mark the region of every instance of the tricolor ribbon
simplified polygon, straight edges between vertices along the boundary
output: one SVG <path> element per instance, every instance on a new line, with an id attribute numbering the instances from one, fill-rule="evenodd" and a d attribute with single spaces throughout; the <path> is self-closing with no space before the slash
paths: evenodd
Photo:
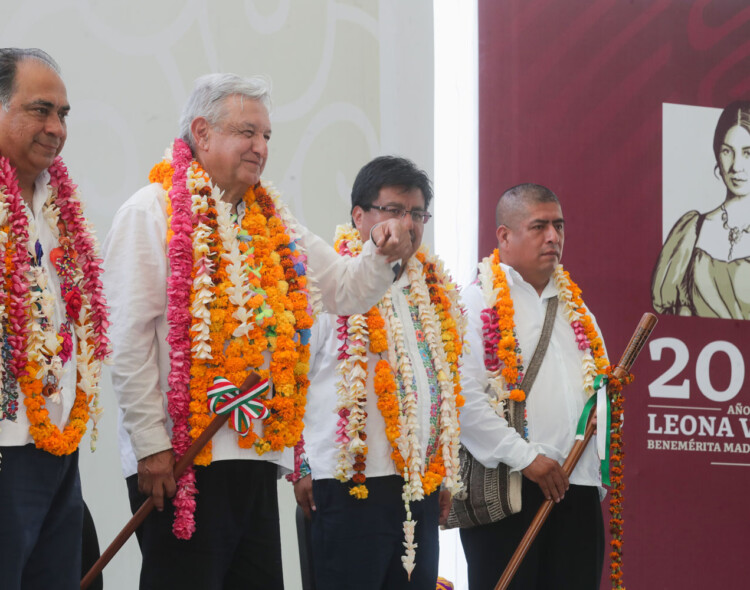
<path id="1" fill-rule="evenodd" d="M 602 481 L 603 485 L 610 486 L 610 460 L 609 451 L 610 447 L 611 413 L 610 402 L 607 392 L 608 379 L 606 375 L 600 374 L 595 377 L 593 387 L 596 393 L 589 398 L 579 419 L 576 434 L 576 440 L 583 440 L 588 417 L 594 404 L 596 403 L 597 421 L 597 453 L 601 462 Z M 607 428 L 601 428 L 604 423 Z"/>
<path id="2" fill-rule="evenodd" d="M 217 414 L 230 413 L 230 426 L 241 435 L 246 436 L 250 431 L 252 419 L 262 419 L 268 416 L 269 412 L 260 399 L 270 389 L 270 383 L 268 379 L 263 380 L 253 388 L 243 392 L 224 377 L 215 377 L 213 386 L 208 389 L 207 394 L 210 410 Z"/>

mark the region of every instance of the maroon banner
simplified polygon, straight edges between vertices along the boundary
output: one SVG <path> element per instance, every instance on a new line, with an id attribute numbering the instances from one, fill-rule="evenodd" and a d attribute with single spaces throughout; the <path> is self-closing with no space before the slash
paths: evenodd
<path id="1" fill-rule="evenodd" d="M 733 122 L 722 127 L 718 117 L 729 102 L 750 99 L 750 12 L 746 0 L 640 0 L 479 0 L 480 256 L 495 248 L 494 205 L 504 189 L 526 181 L 546 185 L 560 197 L 567 228 L 563 263 L 583 290 L 584 299 L 596 315 L 612 357 L 620 354 L 643 311 L 659 311 L 659 325 L 635 366 L 636 381 L 626 390 L 625 423 L 624 581 L 631 589 L 746 587 L 742 553 L 749 513 L 745 498 L 750 478 L 750 391 L 745 376 L 750 357 L 750 205 L 748 170 L 740 163 L 748 126 L 739 107 L 732 112 Z M 606 570 L 602 588 L 610 586 Z"/>

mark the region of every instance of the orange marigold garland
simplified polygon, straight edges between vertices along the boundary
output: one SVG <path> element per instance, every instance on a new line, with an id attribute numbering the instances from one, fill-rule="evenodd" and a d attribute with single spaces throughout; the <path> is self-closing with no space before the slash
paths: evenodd
<path id="1" fill-rule="evenodd" d="M 337 440 L 340 450 L 336 471 L 337 480 L 355 482 L 349 493 L 360 499 L 367 498 L 365 463 L 367 448 L 365 444 L 365 383 L 367 376 L 366 345 L 373 354 L 388 354 L 388 360 L 380 359 L 375 366 L 374 389 L 378 399 L 377 406 L 384 418 L 387 438 L 392 446 L 391 456 L 397 471 L 404 476 L 404 498 L 407 516 L 404 527 L 406 553 L 402 560 L 408 573 L 413 569 L 415 556 L 414 529 L 409 503 L 437 491 L 443 479 L 453 494 L 462 487 L 458 476 L 458 407 L 464 403 L 460 393 L 459 358 L 462 350 L 465 318 L 455 287 L 444 272 L 440 262 L 422 249 L 407 264 L 411 299 L 416 306 L 437 376 L 439 395 L 438 430 L 437 439 L 439 450 L 430 457 L 426 468 L 422 466 L 421 451 L 417 436 L 416 394 L 411 386 L 413 371 L 405 347 L 401 322 L 394 313 L 389 290 L 379 304 L 364 315 L 338 318 L 338 335 L 343 344 L 339 349 L 338 415 Z M 358 255 L 362 246 L 358 232 L 348 224 L 337 228 L 335 247 L 343 255 Z M 402 376 L 403 391 L 399 392 L 396 371 Z"/>
<path id="2" fill-rule="evenodd" d="M 611 412 L 610 469 L 611 488 L 610 507 L 609 506 L 610 518 L 611 549 L 610 556 L 610 579 L 614 590 L 624 590 L 623 579 L 623 562 L 622 558 L 623 542 L 623 528 L 624 522 L 623 515 L 624 489 L 624 443 L 622 435 L 624 400 L 622 393 L 622 386 L 628 384 L 634 379 L 631 374 L 622 382 L 612 376 L 611 368 L 607 368 L 609 380 L 607 389 L 610 396 Z"/>
<path id="3" fill-rule="evenodd" d="M 182 336 L 170 346 L 188 349 L 190 361 L 187 375 L 178 374 L 174 386 L 187 390 L 189 402 L 186 412 L 177 417 L 173 433 L 189 428 L 189 438 L 195 440 L 210 422 L 206 393 L 214 377 L 221 375 L 238 385 L 251 368 L 274 383 L 274 396 L 263 401 L 269 411 L 262 436 L 252 430 L 244 437 L 238 437 L 238 446 L 253 449 L 259 454 L 294 446 L 301 434 L 308 379 L 309 339 L 312 322 L 305 271 L 305 254 L 297 242 L 293 219 L 272 187 L 264 183 L 251 187 L 243 197 L 244 213 L 240 228 L 232 219 L 231 205 L 221 200 L 219 190 L 196 161 L 188 162 L 178 181 L 169 151 L 167 157 L 153 168 L 149 177 L 167 190 L 176 185 L 188 193 L 189 201 L 180 193 L 180 200 L 168 199 L 169 226 L 167 240 L 179 234 L 172 224 L 178 212 L 182 220 L 188 215 L 193 228 L 188 237 L 192 243 L 189 274 L 184 270 L 178 280 L 185 282 L 188 295 L 185 304 L 190 314 L 189 343 Z M 192 534 L 191 481 L 181 482 L 185 498 L 175 522 L 175 533 L 186 539 Z M 206 465 L 211 462 L 211 448 L 209 444 L 195 459 L 195 464 Z M 179 151 L 181 163 L 189 148 L 177 139 L 174 149 Z M 185 235 L 184 221 L 180 221 L 179 236 Z M 269 357 L 268 369 L 262 369 Z"/>
<path id="4" fill-rule="evenodd" d="M 610 469 L 612 485 L 612 496 L 610 501 L 611 559 L 611 577 L 613 588 L 622 589 L 622 508 L 624 493 L 622 418 L 623 399 L 621 392 L 623 383 L 611 376 L 611 368 L 605 353 L 603 342 L 581 297 L 581 290 L 562 266 L 557 266 L 553 275 L 559 299 L 563 306 L 563 312 L 573 328 L 578 348 L 583 352 L 581 363 L 584 391 L 589 396 L 594 394 L 594 380 L 598 374 L 607 374 L 610 378 L 608 390 L 612 395 L 612 428 L 610 452 Z M 480 264 L 479 280 L 487 309 L 483 310 L 485 355 L 485 364 L 488 371 L 489 381 L 495 395 L 490 399 L 496 412 L 503 414 L 503 403 L 507 398 L 522 402 L 525 397 L 519 386 L 523 376 L 523 365 L 520 348 L 517 341 L 513 319 L 513 305 L 504 271 L 500 265 L 500 253 L 496 250 Z"/>
<path id="5" fill-rule="evenodd" d="M 90 442 L 93 450 L 97 440 L 96 423 L 99 415 L 98 398 L 101 364 L 109 355 L 109 342 L 106 336 L 108 324 L 100 276 L 101 268 L 95 239 L 88 229 L 77 192 L 61 159 L 57 158 L 49 169 L 51 194 L 44 206 L 44 217 L 58 237 L 59 247 L 48 253 L 60 277 L 61 296 L 65 302 L 65 317 L 58 332 L 53 326 L 54 298 L 49 290 L 47 273 L 40 263 L 44 253 L 38 241 L 35 246 L 34 259 L 28 250 L 28 222 L 14 171 L 7 158 L 0 157 L 0 243 L 5 270 L 0 305 L 2 347 L 3 351 L 0 390 L 0 417 L 14 420 L 18 408 L 16 386 L 23 392 L 30 433 L 37 448 L 56 455 L 68 455 L 77 449 L 90 416 L 94 423 Z M 73 340 L 70 324 L 76 335 L 76 388 L 74 401 L 67 423 L 62 430 L 50 422 L 46 400 L 59 401 L 59 379 L 64 365 L 71 357 Z"/>

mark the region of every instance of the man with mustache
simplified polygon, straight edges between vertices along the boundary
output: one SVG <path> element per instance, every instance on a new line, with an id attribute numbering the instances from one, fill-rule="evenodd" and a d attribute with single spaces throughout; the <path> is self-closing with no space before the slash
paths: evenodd
<path id="1" fill-rule="evenodd" d="M 460 533 L 468 564 L 470 590 L 492 590 L 544 498 L 554 500 L 556 504 L 510 586 L 526 590 L 547 588 L 585 590 L 599 587 L 604 553 L 604 535 L 600 502 L 601 478 L 594 444 L 588 446 L 569 480 L 561 467 L 574 442 L 577 421 L 589 396 L 593 394 L 593 378 L 608 365 L 594 317 L 584 309 L 578 289 L 559 265 L 565 237 L 565 223 L 557 196 L 544 186 L 524 183 L 503 193 L 496 206 L 498 249 L 480 263 L 479 280 L 462 291 L 469 324 L 467 339 L 471 353 L 463 359 L 462 382 L 466 403 L 461 413 L 461 442 L 484 467 L 493 468 L 504 462 L 513 474 L 522 474 L 520 511 L 495 522 L 460 529 Z M 530 391 L 522 383 L 543 329 L 549 308 L 551 333 L 548 346 Z"/>
<path id="2" fill-rule="evenodd" d="M 329 245 L 297 223 L 271 184 L 261 180 L 271 135 L 269 83 L 260 78 L 245 78 L 231 74 L 209 74 L 198 79 L 180 118 L 180 136 L 150 173 L 150 184 L 133 195 L 117 212 L 103 250 L 113 319 L 113 383 L 122 413 L 121 452 L 133 511 L 150 495 L 158 508 L 146 519 L 138 535 L 143 555 L 140 588 L 282 589 L 283 585 L 276 479 L 285 448 L 293 447 L 301 435 L 307 385 L 310 330 L 315 313 L 324 309 L 340 314 L 367 311 L 394 281 L 393 261 L 410 257 L 412 240 L 402 219 L 388 219 L 372 227 L 372 241 L 357 260 L 339 258 Z M 260 397 L 269 415 L 259 411 L 249 423 L 232 422 L 220 430 L 178 483 L 174 477 L 175 454 L 181 455 L 209 424 L 208 390 L 220 376 L 239 388 L 251 369 L 268 378 L 274 387 Z"/>
<path id="3" fill-rule="evenodd" d="M 78 589 L 81 575 L 81 544 L 84 508 L 78 466 L 78 447 L 90 417 L 96 422 L 101 363 L 108 354 L 106 307 L 101 292 L 100 271 L 95 239 L 89 234 L 76 190 L 59 155 L 65 144 L 70 107 L 58 64 L 46 53 L 38 49 L 0 48 L 0 263 L 3 277 L 0 292 L 0 568 L 0 585 L 7 590 L 47 588 Z"/>
<path id="4" fill-rule="evenodd" d="M 432 194 L 429 178 L 408 159 L 386 156 L 376 158 L 361 169 L 352 187 L 352 224 L 337 228 L 336 246 L 342 257 L 358 256 L 374 224 L 387 219 L 404 219 L 414 239 L 404 274 L 367 314 L 336 317 L 325 313 L 313 328 L 309 401 L 304 434 L 309 466 L 298 461 L 294 494 L 308 517 L 312 514 L 312 555 L 317 588 L 329 590 L 384 590 L 436 588 L 438 558 L 438 523 L 441 511 L 447 517 L 450 495 L 456 488 L 458 438 L 457 423 L 458 364 L 464 324 L 457 293 L 439 260 L 420 247 Z"/>

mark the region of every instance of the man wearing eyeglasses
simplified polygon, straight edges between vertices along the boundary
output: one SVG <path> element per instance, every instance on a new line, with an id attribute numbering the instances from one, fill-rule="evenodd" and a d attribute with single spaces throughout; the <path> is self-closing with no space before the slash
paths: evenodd
<path id="1" fill-rule="evenodd" d="M 408 159 L 379 156 L 361 169 L 352 188 L 352 225 L 338 227 L 335 247 L 342 256 L 356 256 L 375 224 L 388 219 L 402 218 L 412 239 L 412 251 L 399 277 L 377 305 L 364 315 L 340 316 L 325 314 L 312 326 L 310 382 L 304 432 L 304 453 L 298 444 L 295 466 L 295 496 L 308 517 L 312 515 L 312 560 L 318 589 L 364 589 L 435 588 L 437 575 L 439 516 L 447 516 L 451 490 L 455 492 L 457 483 L 449 474 L 457 472 L 457 424 L 456 407 L 457 377 L 456 348 L 460 348 L 462 318 L 455 290 L 442 269 L 442 264 L 420 247 L 432 194 L 429 178 Z M 442 297 L 442 312 L 430 301 Z"/>

